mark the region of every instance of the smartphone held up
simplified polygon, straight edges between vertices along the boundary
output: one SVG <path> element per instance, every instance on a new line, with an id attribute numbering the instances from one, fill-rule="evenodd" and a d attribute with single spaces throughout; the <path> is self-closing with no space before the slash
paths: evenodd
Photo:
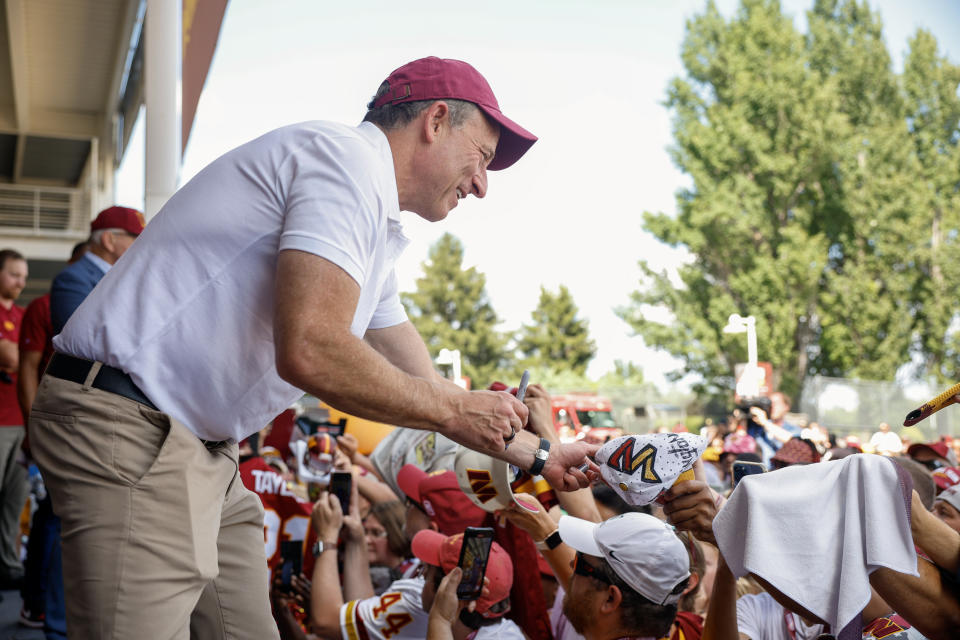
<path id="1" fill-rule="evenodd" d="M 457 595 L 459 600 L 476 600 L 481 596 L 487 564 L 494 536 L 494 528 L 486 527 L 467 527 L 463 536 L 458 565 L 462 571 L 462 577 L 457 589 Z"/>

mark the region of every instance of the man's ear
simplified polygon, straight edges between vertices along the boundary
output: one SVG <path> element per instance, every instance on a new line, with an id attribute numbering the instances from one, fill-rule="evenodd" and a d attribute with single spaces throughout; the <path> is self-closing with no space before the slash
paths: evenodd
<path id="1" fill-rule="evenodd" d="M 440 138 L 449 124 L 449 107 L 447 103 L 441 100 L 433 102 L 425 111 L 422 123 L 424 136 L 427 142 L 433 142 Z"/>
<path id="2" fill-rule="evenodd" d="M 606 599 L 601 603 L 600 612 L 602 614 L 609 614 L 614 612 L 618 608 L 623 599 L 622 593 L 618 587 L 614 585 L 609 585 L 606 591 Z"/>
<path id="3" fill-rule="evenodd" d="M 682 595 L 686 595 L 696 588 L 700 581 L 700 576 L 696 573 L 691 573 L 688 580 L 688 583 L 685 589 L 683 590 Z"/>
<path id="4" fill-rule="evenodd" d="M 116 247 L 115 241 L 114 232 L 110 231 L 106 231 L 101 234 L 100 241 L 102 246 L 107 252 L 112 254 Z"/>

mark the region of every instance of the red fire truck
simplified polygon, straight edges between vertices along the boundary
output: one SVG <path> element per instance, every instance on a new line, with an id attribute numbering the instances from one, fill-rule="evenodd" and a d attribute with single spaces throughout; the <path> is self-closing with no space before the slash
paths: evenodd
<path id="1" fill-rule="evenodd" d="M 587 392 L 552 395 L 552 409 L 554 425 L 562 441 L 571 441 L 583 439 L 589 442 L 601 443 L 624 434 L 617 425 L 612 412 L 612 404 L 610 398 Z"/>

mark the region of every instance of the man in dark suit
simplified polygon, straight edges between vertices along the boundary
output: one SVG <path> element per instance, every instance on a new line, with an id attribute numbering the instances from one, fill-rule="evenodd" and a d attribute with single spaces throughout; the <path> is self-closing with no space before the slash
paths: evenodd
<path id="1" fill-rule="evenodd" d="M 67 267 L 56 276 L 51 285 L 50 311 L 54 334 L 60 333 L 70 316 L 93 289 L 106 272 L 124 253 L 144 228 L 144 219 L 141 212 L 127 207 L 114 206 L 104 210 L 92 221 L 88 252 L 79 260 Z"/>

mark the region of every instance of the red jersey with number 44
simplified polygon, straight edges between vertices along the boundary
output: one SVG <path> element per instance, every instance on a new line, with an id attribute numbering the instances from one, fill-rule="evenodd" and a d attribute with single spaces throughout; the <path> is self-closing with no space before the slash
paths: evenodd
<path id="1" fill-rule="evenodd" d="M 305 538 L 312 509 L 311 503 L 302 499 L 289 490 L 283 477 L 278 473 L 261 457 L 256 457 L 243 462 L 239 469 L 243 485 L 260 496 L 264 509 L 265 554 L 271 571 L 281 563 L 281 541 L 301 541 Z"/>

